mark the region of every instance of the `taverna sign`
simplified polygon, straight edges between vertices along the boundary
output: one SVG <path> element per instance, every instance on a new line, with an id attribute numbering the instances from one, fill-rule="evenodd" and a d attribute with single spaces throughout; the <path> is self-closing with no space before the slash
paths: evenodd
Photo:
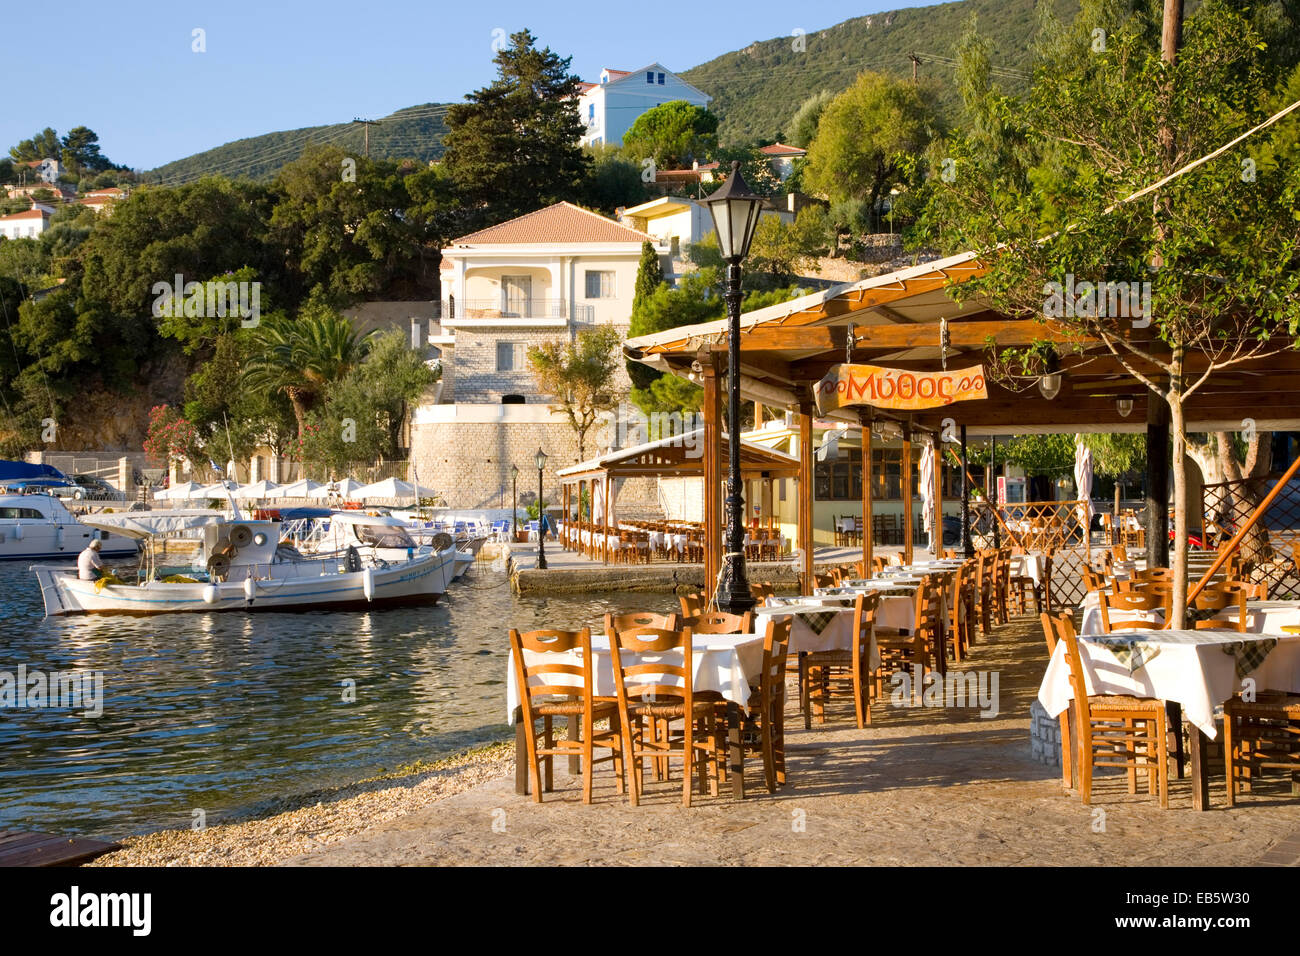
<path id="1" fill-rule="evenodd" d="M 863 405 L 894 410 L 918 410 L 942 407 L 956 402 L 988 398 L 985 373 L 982 364 L 962 369 L 933 372 L 897 369 L 865 364 L 841 364 L 833 367 L 818 383 L 815 389 L 816 402 L 820 415 L 842 407 Z"/>

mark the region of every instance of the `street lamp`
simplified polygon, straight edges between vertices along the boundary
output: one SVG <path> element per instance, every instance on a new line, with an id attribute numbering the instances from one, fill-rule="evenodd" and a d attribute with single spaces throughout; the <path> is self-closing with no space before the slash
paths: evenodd
<path id="1" fill-rule="evenodd" d="M 716 605 L 721 611 L 742 614 L 752 609 L 756 603 L 747 580 L 744 552 L 744 526 L 740 460 L 740 356 L 741 260 L 747 255 L 765 199 L 750 192 L 740 172 L 740 163 L 736 161 L 722 187 L 702 201 L 709 209 L 718 235 L 720 252 L 727 263 L 727 281 L 725 295 L 729 325 L 728 405 L 729 463 L 726 503 L 727 517 L 726 552 L 716 594 Z"/>
<path id="2" fill-rule="evenodd" d="M 512 487 L 512 516 L 511 523 L 512 539 L 517 540 L 518 536 L 517 519 L 517 503 L 518 497 L 517 486 L 519 471 L 518 466 L 513 463 L 511 467 Z"/>
<path id="3" fill-rule="evenodd" d="M 535 462 L 538 472 L 539 489 L 538 494 L 539 529 L 537 569 L 548 569 L 544 549 L 545 523 L 544 506 L 542 494 L 543 490 L 543 473 L 547 458 L 546 454 L 539 448 L 535 455 Z"/>

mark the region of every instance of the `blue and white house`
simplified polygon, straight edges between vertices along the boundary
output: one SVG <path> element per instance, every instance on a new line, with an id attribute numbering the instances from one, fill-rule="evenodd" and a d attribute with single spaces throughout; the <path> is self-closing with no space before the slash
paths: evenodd
<path id="1" fill-rule="evenodd" d="M 636 71 L 602 70 L 599 83 L 585 83 L 581 85 L 579 112 L 588 129 L 581 140 L 582 145 L 610 144 L 616 146 L 622 145 L 622 138 L 639 116 L 654 107 L 671 101 L 682 100 L 705 108 L 713 98 L 686 82 L 656 61 Z"/>

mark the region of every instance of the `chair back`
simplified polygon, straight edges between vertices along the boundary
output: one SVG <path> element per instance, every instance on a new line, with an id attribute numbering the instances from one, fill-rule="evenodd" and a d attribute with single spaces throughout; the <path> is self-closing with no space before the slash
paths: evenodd
<path id="1" fill-rule="evenodd" d="M 1091 565 L 1084 563 L 1082 567 L 1083 576 L 1085 587 L 1088 592 L 1096 592 L 1106 587 L 1106 580 L 1104 576 L 1096 571 Z"/>
<path id="2" fill-rule="evenodd" d="M 1234 608 L 1238 611 L 1237 622 L 1215 620 L 1211 617 L 1195 620 L 1194 629 L 1234 629 L 1242 633 L 1246 632 L 1249 620 L 1247 606 L 1248 595 L 1246 589 L 1229 590 L 1225 588 L 1212 586 L 1203 589 L 1193 602 L 1193 607 L 1198 611 L 1208 614 L 1216 614 Z"/>
<path id="3" fill-rule="evenodd" d="M 782 712 L 784 707 L 787 658 L 788 660 L 791 621 L 788 617 L 780 620 L 768 617 L 764 642 L 763 665 L 759 683 L 764 719 Z"/>
<path id="4" fill-rule="evenodd" d="M 868 661 L 874 629 L 874 621 L 880 598 L 879 592 L 859 593 L 854 600 L 854 630 L 853 659 L 854 673 L 859 673 Z"/>
<path id="5" fill-rule="evenodd" d="M 1110 553 L 1114 561 L 1123 562 L 1127 562 L 1128 559 L 1126 547 L 1122 544 L 1116 544 L 1110 549 Z"/>
<path id="6" fill-rule="evenodd" d="M 1044 613 L 1039 616 L 1050 647 L 1054 647 L 1056 642 L 1064 642 L 1066 646 L 1066 657 L 1069 668 L 1069 679 L 1079 717 L 1078 729 L 1082 737 L 1083 753 L 1090 753 L 1091 735 L 1090 710 L 1085 676 L 1077 637 L 1071 616 L 1065 613 L 1055 615 Z"/>
<path id="7" fill-rule="evenodd" d="M 534 702 L 541 698 L 564 698 L 582 701 L 585 712 L 592 709 L 592 664 L 590 628 L 574 631 L 550 629 L 521 632 L 512 628 L 508 633 L 524 722 L 532 720 Z M 581 660 L 576 662 L 570 654 L 575 649 L 581 652 Z"/>
<path id="8" fill-rule="evenodd" d="M 813 573 L 814 585 L 819 588 L 826 587 L 831 587 L 835 586 L 835 580 L 833 574 L 829 573 Z"/>
<path id="9" fill-rule="evenodd" d="M 766 602 L 767 599 L 775 594 L 774 587 L 770 582 L 763 582 L 761 583 L 751 583 L 751 592 L 755 598 L 760 604 Z"/>
<path id="10" fill-rule="evenodd" d="M 1269 600 L 1269 583 L 1266 579 L 1257 582 L 1237 577 L 1226 579 L 1213 586 L 1221 590 L 1225 590 L 1234 593 L 1241 591 L 1247 595 L 1247 600 Z"/>
<path id="11" fill-rule="evenodd" d="M 1174 572 L 1172 568 L 1156 567 L 1135 571 L 1131 578 L 1136 582 L 1143 583 L 1152 583 L 1156 582 L 1165 583 L 1172 583 L 1174 580 Z"/>
<path id="12" fill-rule="evenodd" d="M 648 627 L 606 631 L 610 645 L 620 707 L 626 708 L 630 700 L 681 700 L 690 715 L 693 704 L 693 680 L 692 635 L 689 627 L 683 630 Z"/>
<path id="13" fill-rule="evenodd" d="M 692 617 L 701 614 L 704 609 L 704 596 L 700 593 L 688 595 L 680 595 L 679 600 L 681 611 L 683 617 Z"/>
<path id="14" fill-rule="evenodd" d="M 753 629 L 753 612 L 747 612 L 739 615 L 720 611 L 700 614 L 688 617 L 684 615 L 679 622 L 679 626 L 689 628 L 694 634 L 734 634 L 751 633 Z"/>
<path id="15" fill-rule="evenodd" d="M 1147 629 L 1161 629 L 1169 618 L 1168 594 L 1148 587 L 1133 590 L 1099 594 L 1103 631 L 1109 633 L 1118 630 Z M 1115 612 L 1127 615 L 1153 614 L 1160 609 L 1166 613 L 1163 621 L 1151 620 L 1139 617 L 1129 617 L 1113 620 L 1110 615 Z"/>
<path id="16" fill-rule="evenodd" d="M 607 612 L 604 620 L 606 633 L 635 629 L 654 628 L 668 630 L 676 630 L 678 626 L 678 617 L 677 613 L 659 614 L 651 612 L 629 612 L 617 615 Z"/>

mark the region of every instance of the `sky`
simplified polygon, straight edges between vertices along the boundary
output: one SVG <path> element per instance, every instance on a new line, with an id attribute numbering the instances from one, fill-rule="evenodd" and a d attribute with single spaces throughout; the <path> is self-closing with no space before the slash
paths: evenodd
<path id="1" fill-rule="evenodd" d="M 116 3 L 62 2 L 52 22 L 48 7 L 23 2 L 3 16 L 9 93 L 0 109 L 0 151 L 51 126 L 61 135 L 78 124 L 98 133 L 102 152 L 116 163 L 144 170 L 238 139 L 273 131 L 381 117 L 403 107 L 432 102 L 454 102 L 495 78 L 492 41 L 527 26 L 544 46 L 572 59 L 571 69 L 585 80 L 596 81 L 602 67 L 631 70 L 655 61 L 680 72 L 757 40 L 815 31 L 856 16 L 921 4 L 908 0 L 821 0 L 793 5 L 786 0 L 747 0 L 734 6 L 667 4 L 639 0 L 590 3 L 499 0 L 460 2 L 301 0 L 126 0 Z M 201 30 L 205 52 L 195 52 L 195 30 Z"/>

